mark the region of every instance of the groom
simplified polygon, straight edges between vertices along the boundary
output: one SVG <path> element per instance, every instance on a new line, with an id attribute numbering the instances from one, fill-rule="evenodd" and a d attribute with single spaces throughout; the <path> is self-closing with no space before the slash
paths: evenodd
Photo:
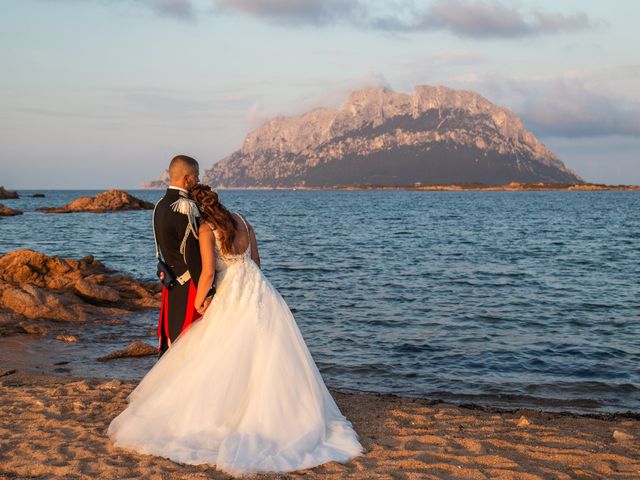
<path id="1" fill-rule="evenodd" d="M 194 304 L 198 282 L 202 268 L 199 245 L 197 237 L 200 215 L 196 205 L 188 196 L 188 189 L 199 182 L 199 163 L 194 159 L 184 155 L 179 155 L 173 158 L 169 166 L 170 185 L 164 196 L 156 205 L 153 220 L 154 231 L 162 258 L 176 278 L 173 286 L 168 289 L 163 285 L 162 290 L 162 300 L 158 325 L 159 351 L 161 355 L 168 349 L 172 342 L 196 320 L 200 317 Z M 205 302 L 205 309 L 212 298 Z"/>

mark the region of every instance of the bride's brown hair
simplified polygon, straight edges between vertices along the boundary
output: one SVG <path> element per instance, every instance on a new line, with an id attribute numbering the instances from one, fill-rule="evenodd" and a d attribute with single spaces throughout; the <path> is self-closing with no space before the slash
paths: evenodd
<path id="1" fill-rule="evenodd" d="M 197 203 L 204 220 L 213 224 L 216 229 L 221 245 L 222 253 L 227 254 L 233 254 L 233 247 L 237 226 L 237 222 L 233 216 L 224 206 L 219 200 L 217 193 L 212 190 L 210 186 L 202 184 L 197 184 L 189 189 L 189 196 Z"/>

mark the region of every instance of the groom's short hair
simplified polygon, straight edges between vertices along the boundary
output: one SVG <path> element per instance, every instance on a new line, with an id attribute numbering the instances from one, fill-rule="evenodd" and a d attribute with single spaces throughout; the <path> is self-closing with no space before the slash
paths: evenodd
<path id="1" fill-rule="evenodd" d="M 169 167 L 169 176 L 171 180 L 176 180 L 184 175 L 186 171 L 191 171 L 199 169 L 199 165 L 197 161 L 193 158 L 185 155 L 176 155 L 171 161 Z"/>

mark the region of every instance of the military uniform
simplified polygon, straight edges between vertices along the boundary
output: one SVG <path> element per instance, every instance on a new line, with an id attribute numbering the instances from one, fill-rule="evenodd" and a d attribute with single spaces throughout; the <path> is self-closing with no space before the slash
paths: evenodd
<path id="1" fill-rule="evenodd" d="M 164 261 L 178 279 L 171 288 L 162 287 L 162 300 L 158 325 L 159 352 L 163 353 L 179 335 L 201 316 L 195 309 L 196 290 L 202 267 L 198 238 L 198 231 L 200 216 L 195 202 L 188 198 L 187 191 L 176 187 L 169 187 L 164 196 L 156 205 L 153 218 L 153 226 L 157 245 Z"/>

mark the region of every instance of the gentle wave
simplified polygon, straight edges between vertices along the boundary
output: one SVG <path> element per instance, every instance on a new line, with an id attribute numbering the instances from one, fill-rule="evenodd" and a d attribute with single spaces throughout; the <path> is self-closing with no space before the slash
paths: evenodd
<path id="1" fill-rule="evenodd" d="M 285 297 L 328 384 L 338 389 L 390 393 L 439 399 L 592 411 L 640 410 L 640 367 L 640 192 L 420 192 L 386 191 L 220 191 L 222 199 L 232 209 L 243 212 L 256 228 L 265 273 Z M 32 248 L 46 253 L 76 258 L 92 254 L 113 269 L 150 280 L 155 272 L 149 211 L 94 214 L 46 215 L 35 211 L 38 206 L 61 205 L 90 191 L 45 191 L 46 198 L 24 197 L 4 203 L 25 211 L 24 216 L 0 219 L 1 253 L 18 248 Z M 2 339 L 0 361 L 20 355 L 20 349 L 61 362 L 57 372 L 141 378 L 154 359 L 133 359 L 111 362 L 108 366 L 92 361 L 103 353 L 140 339 L 152 342 L 157 311 L 128 318 L 123 326 L 98 325 L 93 331 L 81 328 L 77 346 L 25 338 Z M 155 202 L 163 192 L 132 191 L 134 195 Z"/>

